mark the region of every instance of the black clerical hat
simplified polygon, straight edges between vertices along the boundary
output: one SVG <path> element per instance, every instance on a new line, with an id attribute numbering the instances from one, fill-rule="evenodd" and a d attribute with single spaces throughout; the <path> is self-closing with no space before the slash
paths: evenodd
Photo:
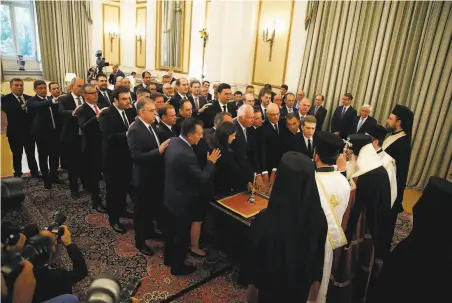
<path id="1" fill-rule="evenodd" d="M 368 134 L 374 138 L 375 138 L 382 141 L 384 140 L 387 134 L 387 130 L 383 126 L 376 124 L 377 125 L 372 125 L 368 127 L 367 131 L 367 135 Z"/>
<path id="2" fill-rule="evenodd" d="M 355 155 L 359 155 L 359 150 L 360 152 L 361 148 L 368 144 L 372 142 L 372 140 L 371 136 L 364 134 L 353 134 L 349 136 L 349 140 L 351 143 L 352 144 L 351 149 Z"/>
<path id="3" fill-rule="evenodd" d="M 335 162 L 340 152 L 341 153 L 345 143 L 340 137 L 329 132 L 323 131 L 318 131 L 315 135 L 315 148 L 316 154 L 318 154 L 323 162 L 327 160 L 332 160 L 330 161 Z"/>
<path id="4" fill-rule="evenodd" d="M 414 113 L 406 106 L 398 104 L 397 103 L 392 111 L 392 114 L 396 115 L 402 122 L 401 121 L 401 126 L 402 128 L 409 137 L 411 139 L 412 130 L 414 118 Z"/>

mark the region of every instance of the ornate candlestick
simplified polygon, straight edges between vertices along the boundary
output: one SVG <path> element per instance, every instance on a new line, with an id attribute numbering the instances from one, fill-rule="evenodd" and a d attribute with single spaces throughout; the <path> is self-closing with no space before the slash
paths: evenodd
<path id="1" fill-rule="evenodd" d="M 253 203 L 257 202 L 255 200 L 254 194 L 255 192 L 256 176 L 256 172 L 254 175 L 253 184 L 250 197 L 249 197 L 248 201 L 249 203 Z"/>

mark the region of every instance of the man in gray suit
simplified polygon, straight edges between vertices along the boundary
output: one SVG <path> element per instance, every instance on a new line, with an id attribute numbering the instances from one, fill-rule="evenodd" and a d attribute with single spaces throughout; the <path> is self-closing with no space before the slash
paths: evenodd
<path id="1" fill-rule="evenodd" d="M 189 118 L 184 120 L 181 126 L 181 135 L 176 138 L 172 138 L 164 155 L 165 163 L 165 174 L 164 205 L 166 206 L 168 216 L 167 223 L 168 229 L 166 232 L 164 258 L 164 264 L 171 267 L 171 274 L 176 275 L 187 275 L 197 270 L 192 266 L 188 266 L 184 263 L 187 251 L 190 241 L 190 237 L 189 233 L 192 221 L 190 211 L 199 196 L 200 190 L 209 180 L 213 175 L 214 169 L 214 165 L 220 156 L 220 151 L 217 149 L 207 154 L 207 164 L 201 169 L 196 155 L 192 147 L 198 144 L 203 135 L 203 126 L 202 122 L 194 118 Z"/>

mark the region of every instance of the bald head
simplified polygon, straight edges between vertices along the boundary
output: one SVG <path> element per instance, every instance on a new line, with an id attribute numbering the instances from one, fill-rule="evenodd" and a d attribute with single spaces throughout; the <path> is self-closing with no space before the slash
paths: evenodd
<path id="1" fill-rule="evenodd" d="M 279 106 L 277 104 L 273 103 L 272 103 L 268 105 L 266 113 L 268 118 L 269 119 L 271 123 L 275 124 L 278 123 L 280 114 Z"/>
<path id="2" fill-rule="evenodd" d="M 71 91 L 74 95 L 79 96 L 83 95 L 82 94 L 82 88 L 85 83 L 83 79 L 79 78 L 73 78 L 71 82 Z"/>
<path id="3" fill-rule="evenodd" d="M 300 101 L 299 102 L 299 113 L 303 116 L 307 115 L 311 106 L 311 102 L 308 98 L 304 98 Z"/>

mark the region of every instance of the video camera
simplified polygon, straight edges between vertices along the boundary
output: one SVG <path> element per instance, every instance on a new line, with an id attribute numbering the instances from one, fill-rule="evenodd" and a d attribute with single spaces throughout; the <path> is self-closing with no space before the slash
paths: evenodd
<path id="1" fill-rule="evenodd" d="M 52 218 L 52 222 L 50 224 L 47 228 L 47 230 L 51 232 L 57 236 L 57 239 L 60 239 L 64 234 L 64 229 L 62 226 L 65 222 L 67 218 L 68 217 L 58 211 L 56 212 L 55 212 Z"/>
<path id="2" fill-rule="evenodd" d="M 97 60 L 96 58 L 96 63 L 97 73 L 95 74 L 103 73 L 103 69 L 105 66 L 109 66 L 109 62 L 107 62 L 105 61 L 105 57 L 102 57 L 102 52 L 101 50 L 97 50 L 95 56 L 96 54 Z"/>
<path id="3" fill-rule="evenodd" d="M 130 298 L 135 296 L 136 293 L 141 284 L 141 279 L 136 278 L 122 288 L 118 280 L 114 278 L 109 275 L 104 273 L 100 275 L 92 282 L 88 289 L 87 296 L 87 303 L 125 303 L 130 302 Z"/>
<path id="4" fill-rule="evenodd" d="M 23 179 L 19 178 L 12 178 L 8 179 L 1 179 L 1 202 L 2 218 L 9 210 L 20 207 L 25 198 L 24 183 Z"/>

